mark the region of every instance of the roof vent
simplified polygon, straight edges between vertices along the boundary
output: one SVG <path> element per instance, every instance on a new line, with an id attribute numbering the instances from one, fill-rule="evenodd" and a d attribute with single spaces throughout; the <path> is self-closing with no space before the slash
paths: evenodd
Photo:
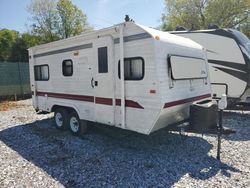
<path id="1" fill-rule="evenodd" d="M 130 19 L 129 15 L 125 15 L 125 22 L 134 22 L 134 20 L 132 19 Z"/>
<path id="2" fill-rule="evenodd" d="M 219 29 L 219 26 L 215 24 L 209 24 L 208 27 L 208 29 Z"/>
<path id="3" fill-rule="evenodd" d="M 178 31 L 187 31 L 187 29 L 185 27 L 181 26 L 177 26 L 175 30 Z"/>

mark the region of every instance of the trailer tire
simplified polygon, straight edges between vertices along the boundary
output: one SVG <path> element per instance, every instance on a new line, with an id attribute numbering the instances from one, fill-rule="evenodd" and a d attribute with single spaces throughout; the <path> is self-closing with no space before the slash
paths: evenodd
<path id="1" fill-rule="evenodd" d="M 67 128 L 69 120 L 69 115 L 67 110 L 63 108 L 57 108 L 56 110 L 55 108 L 54 117 L 54 123 L 57 129 L 61 130 L 65 130 Z"/>
<path id="2" fill-rule="evenodd" d="M 87 132 L 87 121 L 81 121 L 79 118 L 78 114 L 76 112 L 72 112 L 69 116 L 69 128 L 71 132 L 74 136 L 79 136 Z"/>

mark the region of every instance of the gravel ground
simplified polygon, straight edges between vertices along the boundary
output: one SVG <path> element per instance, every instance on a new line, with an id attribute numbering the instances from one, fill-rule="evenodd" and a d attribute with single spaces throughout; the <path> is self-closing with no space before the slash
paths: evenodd
<path id="1" fill-rule="evenodd" d="M 218 187 L 250 187 L 250 112 L 225 112 L 223 124 L 227 127 L 232 127 L 237 130 L 237 135 L 223 136 L 221 162 L 216 159 L 217 140 L 215 136 L 203 136 L 196 134 L 189 134 L 181 135 L 177 133 L 168 133 L 165 129 L 149 136 L 102 125 L 96 125 L 85 135 L 80 138 L 72 136 L 68 131 L 62 132 L 55 129 L 52 125 L 52 114 L 46 115 L 37 115 L 31 105 L 31 99 L 17 102 L 18 108 L 7 111 L 0 111 L 0 187 L 98 187 Z"/>

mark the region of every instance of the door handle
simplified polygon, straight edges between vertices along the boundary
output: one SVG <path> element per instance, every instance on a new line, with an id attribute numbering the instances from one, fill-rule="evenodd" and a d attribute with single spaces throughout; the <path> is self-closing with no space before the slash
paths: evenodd
<path id="1" fill-rule="evenodd" d="M 94 79 L 92 76 L 91 83 L 92 88 L 94 88 L 94 83 L 93 85 Z"/>

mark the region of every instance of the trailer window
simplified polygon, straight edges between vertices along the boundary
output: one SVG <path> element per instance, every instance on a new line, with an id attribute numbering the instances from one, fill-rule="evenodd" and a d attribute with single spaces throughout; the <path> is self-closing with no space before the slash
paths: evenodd
<path id="1" fill-rule="evenodd" d="M 72 76 L 73 74 L 73 64 L 72 60 L 64 60 L 62 64 L 62 71 L 64 76 Z"/>
<path id="2" fill-rule="evenodd" d="M 108 71 L 108 58 L 107 49 L 108 51 L 107 47 L 100 47 L 102 48 L 98 48 L 98 72 L 101 73 L 107 73 Z"/>
<path id="3" fill-rule="evenodd" d="M 181 56 L 171 55 L 168 59 L 169 62 L 171 66 L 170 65 L 172 72 L 172 77 L 174 80 L 191 79 L 196 79 L 207 78 L 207 74 L 206 61 L 203 59 L 192 57 L 187 57 Z"/>
<path id="4" fill-rule="evenodd" d="M 125 58 L 124 61 L 124 79 L 127 80 L 142 80 L 144 76 L 144 59 L 141 57 L 134 57 L 132 58 Z M 120 79 L 120 62 L 119 60 L 118 67 L 118 75 Z"/>
<path id="5" fill-rule="evenodd" d="M 37 65 L 39 66 L 34 66 L 35 80 L 38 81 L 45 81 L 49 80 L 49 69 L 48 65 Z"/>

